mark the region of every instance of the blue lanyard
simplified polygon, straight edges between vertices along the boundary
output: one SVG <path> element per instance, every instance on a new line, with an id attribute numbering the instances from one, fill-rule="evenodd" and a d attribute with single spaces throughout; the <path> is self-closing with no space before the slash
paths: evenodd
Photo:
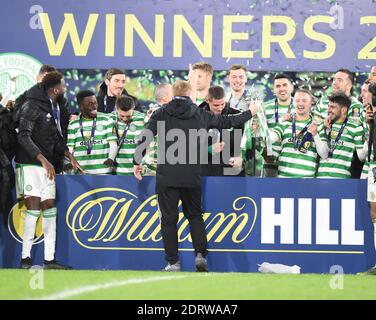
<path id="1" fill-rule="evenodd" d="M 312 119 L 310 119 L 306 126 L 300 131 L 299 136 L 301 139 L 298 139 L 297 140 L 296 127 L 296 118 L 295 116 L 293 117 L 292 126 L 293 140 L 294 144 L 294 148 L 297 149 L 300 143 L 300 140 L 301 140 L 308 129 L 308 128 L 312 121 Z"/>
<path id="2" fill-rule="evenodd" d="M 119 136 L 118 129 L 118 122 L 116 121 L 115 127 L 116 133 L 118 140 L 118 145 L 119 149 L 120 149 L 125 140 L 127 132 L 129 129 L 131 123 L 129 122 L 124 129 L 124 130 L 121 137 Z"/>
<path id="3" fill-rule="evenodd" d="M 347 123 L 348 119 L 348 117 L 347 116 L 344 122 L 343 122 L 341 127 L 337 135 L 333 145 L 332 144 L 331 133 L 332 135 L 332 124 L 329 129 L 328 136 L 329 148 L 330 148 L 328 156 L 330 158 L 334 157 L 333 156 L 334 150 L 335 150 L 337 146 L 341 136 Z"/>
<path id="4" fill-rule="evenodd" d="M 279 117 L 278 104 L 278 100 L 276 97 L 275 101 L 274 114 L 275 122 L 276 124 L 279 123 Z M 288 109 L 287 113 L 290 113 L 292 107 L 293 101 L 291 96 L 291 101 L 289 106 Z"/>
<path id="5" fill-rule="evenodd" d="M 50 99 L 52 107 L 52 111 L 53 117 L 59 133 L 62 137 L 62 131 L 60 121 L 60 108 L 58 104 L 57 104 L 56 108 L 54 105 L 52 100 Z"/>
<path id="6" fill-rule="evenodd" d="M 87 154 L 90 155 L 94 144 L 94 139 L 96 127 L 96 122 L 97 118 L 95 117 L 93 120 L 93 122 L 91 130 L 91 135 L 89 140 L 86 140 L 84 133 L 82 119 L 82 115 L 80 115 L 80 117 L 79 122 L 81 135 L 85 145 L 87 149 Z"/>

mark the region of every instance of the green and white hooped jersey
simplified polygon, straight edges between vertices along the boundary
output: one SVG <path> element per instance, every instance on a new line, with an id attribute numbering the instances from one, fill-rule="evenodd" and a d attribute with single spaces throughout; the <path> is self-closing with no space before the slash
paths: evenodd
<path id="1" fill-rule="evenodd" d="M 281 140 L 281 151 L 278 163 L 278 177 L 291 178 L 314 178 L 316 173 L 317 161 L 317 153 L 315 144 L 313 140 L 305 143 L 306 152 L 301 152 L 296 148 L 293 135 L 292 122 L 288 121 L 278 125 L 272 130 L 278 135 Z M 299 133 L 310 123 L 310 119 L 300 121 L 296 121 L 296 133 L 297 139 L 301 139 Z M 325 141 L 325 134 L 322 125 L 318 129 L 318 133 L 321 139 Z"/>
<path id="2" fill-rule="evenodd" d="M 156 136 L 150 144 L 148 149 L 142 161 L 141 165 L 145 168 L 145 172 L 144 175 L 147 176 L 155 176 L 156 174 L 158 158 L 158 136 Z"/>
<path id="3" fill-rule="evenodd" d="M 366 179 L 368 178 L 369 168 L 368 156 L 367 159 L 364 163 L 364 165 L 363 165 L 361 174 L 360 179 Z M 373 156 L 371 152 L 371 164 L 373 164 L 374 166 L 375 162 L 373 160 Z"/>
<path id="4" fill-rule="evenodd" d="M 350 97 L 352 102 L 352 103 L 348 111 L 349 120 L 350 118 L 354 124 L 362 124 L 362 127 L 365 122 L 365 111 L 363 105 L 354 97 Z M 327 118 L 328 114 L 328 107 L 329 101 L 327 97 L 322 97 L 318 102 L 314 108 L 313 111 L 314 118 L 324 120 Z"/>
<path id="5" fill-rule="evenodd" d="M 361 176 L 360 178 L 363 179 L 367 179 L 368 175 L 369 167 L 370 167 L 370 163 L 368 161 L 368 154 L 367 156 L 362 169 Z M 373 153 L 373 147 L 371 143 L 370 160 L 371 164 L 374 165 L 375 165 L 375 163 Z"/>
<path id="6" fill-rule="evenodd" d="M 147 176 L 155 176 L 156 174 L 157 165 L 158 151 L 158 142 L 157 137 L 156 135 L 151 143 L 150 142 L 149 148 L 146 153 L 142 160 L 141 164 L 144 168 L 145 170 L 144 175 Z M 146 116 L 145 119 L 145 125 L 150 119 L 150 118 Z M 158 105 L 156 105 L 155 110 L 157 110 L 161 107 Z"/>
<path id="7" fill-rule="evenodd" d="M 71 122 L 68 127 L 68 136 L 67 147 L 73 149 L 73 154 L 80 165 L 87 174 L 107 174 L 111 173 L 111 169 L 103 164 L 109 158 L 109 142 L 117 140 L 115 135 L 113 135 L 113 120 L 106 114 L 97 112 L 96 123 L 94 135 L 94 143 L 90 155 L 84 141 L 90 141 L 93 124 L 93 119 L 88 119 L 82 118 L 82 126 L 84 135 L 84 139 L 82 136 L 80 126 L 80 120 L 79 118 Z"/>
<path id="8" fill-rule="evenodd" d="M 276 121 L 275 106 L 276 100 L 275 102 L 275 98 L 264 103 L 264 106 L 263 106 L 265 113 L 269 129 L 273 129 L 279 123 L 283 122 L 282 121 L 283 116 L 287 113 L 290 107 L 289 105 L 287 106 L 283 106 L 278 104 L 277 108 L 278 112 L 278 123 Z"/>
<path id="9" fill-rule="evenodd" d="M 116 162 L 116 175 L 133 175 L 133 159 L 135 152 L 138 140 L 141 133 L 145 126 L 145 114 L 137 111 L 134 111 L 129 125 L 126 124 L 117 120 L 117 116 L 116 112 L 111 113 L 111 117 L 113 122 L 113 134 L 116 138 L 118 142 L 118 146 L 120 142 L 121 146 L 115 160 Z M 121 141 L 124 131 L 128 126 L 125 137 L 123 144 Z"/>
<path id="10" fill-rule="evenodd" d="M 276 99 L 272 99 L 266 102 L 265 102 L 263 106 L 268 126 L 269 129 L 273 129 L 279 124 L 282 123 L 282 119 L 284 115 L 289 111 L 290 106 L 283 106 L 278 104 L 278 123 L 276 121 L 276 114 L 275 109 Z M 281 149 L 282 147 L 280 142 L 276 142 L 273 146 L 273 154 L 276 158 L 280 155 Z M 264 162 L 264 167 L 266 168 L 270 167 L 274 168 L 275 166 L 276 165 L 265 163 Z"/>
<path id="11" fill-rule="evenodd" d="M 145 176 L 149 176 L 148 175 L 152 176 L 156 175 L 157 164 L 158 156 L 158 141 L 156 136 L 149 145 L 149 149 L 146 154 L 142 161 L 142 165 L 145 169 Z"/>
<path id="12" fill-rule="evenodd" d="M 325 160 L 321 159 L 319 165 L 317 176 L 319 178 L 350 178 L 351 176 L 350 169 L 353 156 L 355 150 L 361 150 L 363 147 L 363 128 L 349 119 L 338 141 L 338 143 L 333 152 L 333 155 Z M 342 123 L 335 123 L 332 125 L 331 140 L 332 145 L 334 144 L 336 137 L 337 137 L 342 126 Z M 329 129 L 326 128 L 326 135 L 328 140 Z"/>

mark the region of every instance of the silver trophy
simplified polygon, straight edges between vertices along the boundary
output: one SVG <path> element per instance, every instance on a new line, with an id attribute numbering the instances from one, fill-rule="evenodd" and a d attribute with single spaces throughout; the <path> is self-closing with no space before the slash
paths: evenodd
<path id="1" fill-rule="evenodd" d="M 263 106 L 264 93 L 262 88 L 260 86 L 256 87 L 253 83 L 251 87 L 247 92 L 245 99 L 248 105 L 251 104 L 255 104 L 259 106 L 256 116 L 251 119 L 250 123 L 246 124 L 251 126 L 253 135 L 256 138 L 261 138 L 263 141 L 267 149 L 267 155 L 271 157 L 273 152 L 272 149 L 272 145 L 269 133 L 268 128 L 265 112 Z"/>

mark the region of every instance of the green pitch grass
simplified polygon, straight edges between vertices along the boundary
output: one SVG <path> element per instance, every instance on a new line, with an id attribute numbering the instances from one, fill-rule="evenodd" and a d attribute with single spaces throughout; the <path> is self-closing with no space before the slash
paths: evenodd
<path id="1" fill-rule="evenodd" d="M 190 273 L 186 272 L 176 273 L 171 273 L 144 271 L 59 271 L 49 270 L 37 274 L 27 270 L 0 269 L 0 299 L 106 299 L 159 300 L 189 299 L 196 300 L 212 299 L 227 300 L 235 299 L 239 300 L 258 299 L 376 299 L 376 276 L 350 275 L 345 275 L 343 279 L 343 289 L 332 289 L 331 285 L 341 286 L 341 280 L 335 278 L 331 275 L 315 275 L 311 274 L 291 275 L 276 275 L 253 273 Z M 44 289 L 31 289 L 40 286 Z"/>

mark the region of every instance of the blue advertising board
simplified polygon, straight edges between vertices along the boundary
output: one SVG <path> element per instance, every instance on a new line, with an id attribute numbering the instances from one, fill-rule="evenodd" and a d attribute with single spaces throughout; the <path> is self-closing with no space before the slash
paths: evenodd
<path id="1" fill-rule="evenodd" d="M 366 270 L 376 263 L 373 228 L 366 199 L 366 180 L 289 179 L 212 177 L 203 179 L 203 209 L 209 245 L 208 262 L 211 271 L 227 272 L 256 272 L 260 263 L 267 262 L 301 266 L 301 273 L 329 273 L 332 266 L 341 266 L 346 273 L 354 273 Z M 133 177 L 101 176 L 57 176 L 58 195 L 57 260 L 78 269 L 114 269 L 159 270 L 165 265 L 160 229 L 159 215 L 155 192 L 155 178 L 146 176 L 140 183 Z M 24 210 L 15 206 L 9 216 L 7 226 L 1 221 L 0 232 L 0 267 L 17 267 L 20 260 Z M 180 212 L 178 231 L 180 254 L 183 270 L 194 270 L 194 255 L 187 221 Z M 43 235 L 39 224 L 33 249 L 34 263 L 41 264 L 43 259 Z"/>

